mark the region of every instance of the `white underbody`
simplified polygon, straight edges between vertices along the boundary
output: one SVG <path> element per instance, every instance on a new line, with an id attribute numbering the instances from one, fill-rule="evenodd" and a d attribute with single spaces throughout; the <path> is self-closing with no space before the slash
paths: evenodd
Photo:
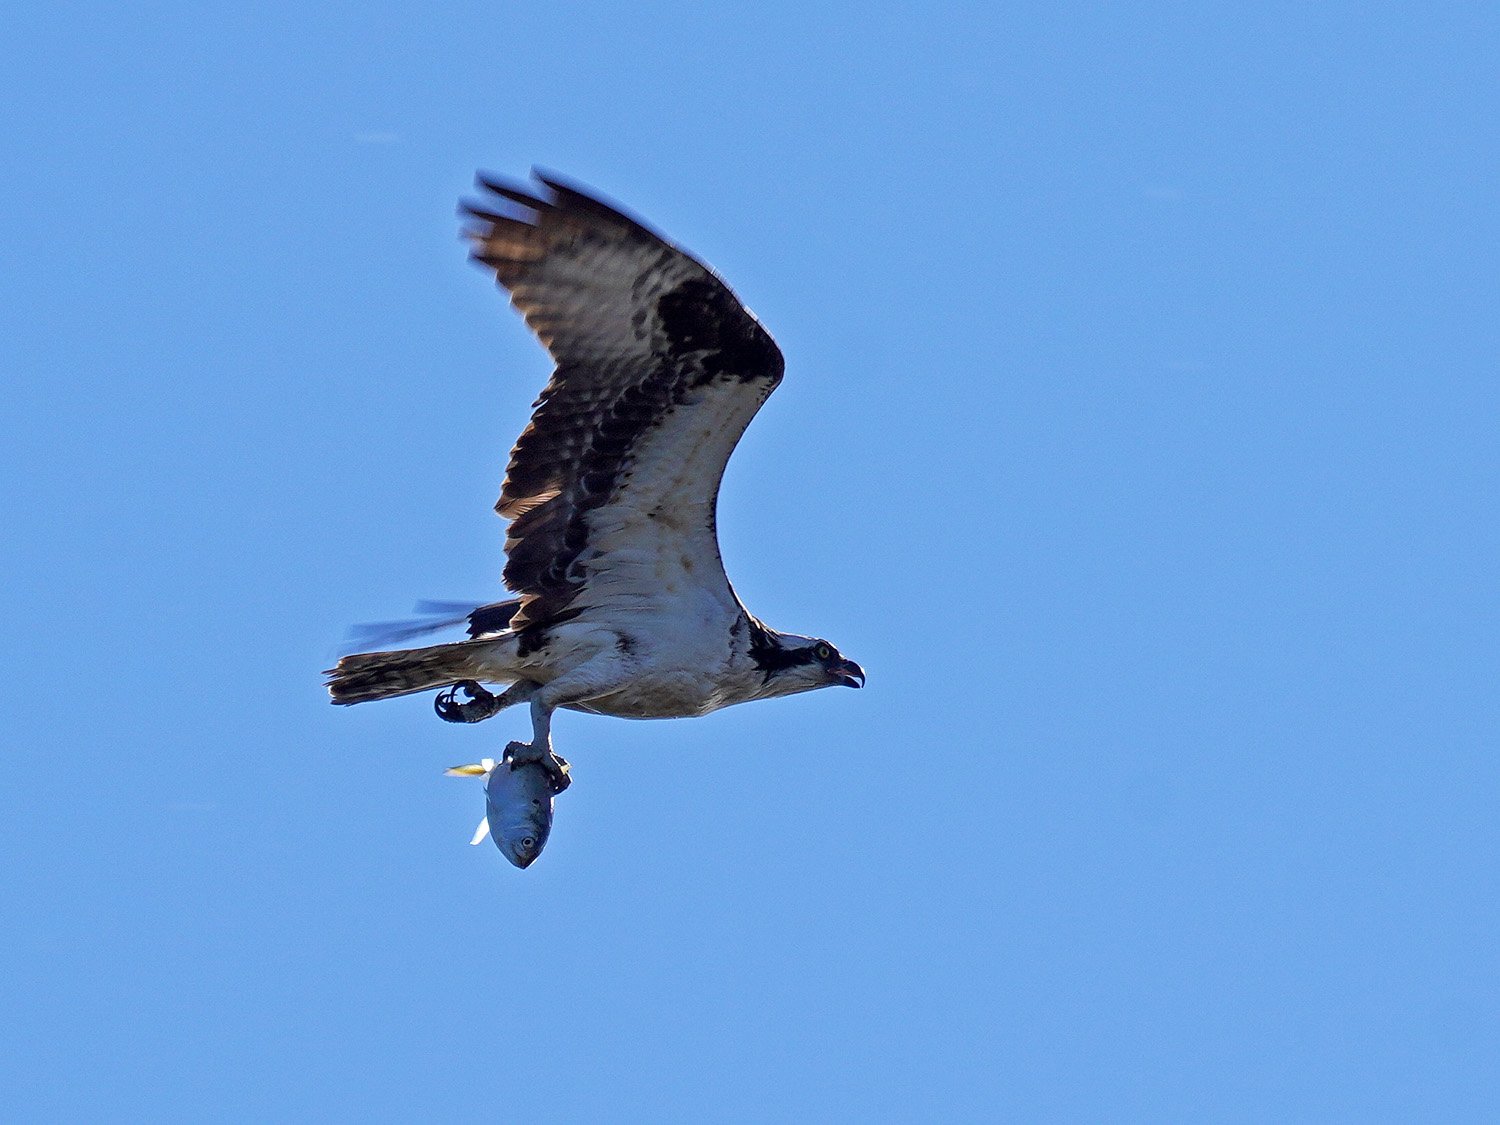
<path id="1" fill-rule="evenodd" d="M 767 389 L 737 385 L 714 394 L 704 387 L 668 412 L 660 426 L 637 442 L 615 498 L 587 515 L 589 548 L 578 561 L 586 576 L 570 620 L 546 627 L 546 644 L 520 658 L 513 635 L 496 635 L 493 664 L 494 678 L 505 683 L 524 678 L 556 689 L 542 692 L 544 704 L 614 716 L 643 719 L 699 716 L 733 704 L 777 694 L 750 657 L 747 615 L 725 576 L 714 529 L 714 507 L 722 465 Z"/>
<path id="2" fill-rule="evenodd" d="M 639 719 L 692 717 L 706 714 L 723 707 L 764 697 L 767 685 L 763 672 L 750 660 L 745 626 L 735 627 L 743 612 L 725 613 L 719 605 L 675 605 L 669 613 L 655 613 L 642 606 L 631 613 L 610 612 L 608 625 L 596 620 L 606 614 L 596 611 L 549 629 L 547 643 L 535 651 L 518 658 L 516 638 L 506 633 L 495 637 L 486 679 L 503 683 L 525 680 L 560 688 L 574 680 L 579 697 L 559 701 L 558 706 L 605 715 Z"/>

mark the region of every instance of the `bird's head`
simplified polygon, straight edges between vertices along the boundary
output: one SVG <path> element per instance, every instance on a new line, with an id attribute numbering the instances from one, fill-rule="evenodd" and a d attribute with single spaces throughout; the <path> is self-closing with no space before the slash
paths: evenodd
<path id="1" fill-rule="evenodd" d="M 863 687 L 866 674 L 858 664 L 843 656 L 832 643 L 822 639 L 767 631 L 761 643 L 752 647 L 751 657 L 765 673 L 765 696 L 788 695 L 831 686 Z"/>

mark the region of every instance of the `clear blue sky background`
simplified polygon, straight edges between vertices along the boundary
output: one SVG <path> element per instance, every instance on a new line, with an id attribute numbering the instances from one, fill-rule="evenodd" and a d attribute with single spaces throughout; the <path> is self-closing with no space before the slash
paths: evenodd
<path id="1" fill-rule="evenodd" d="M 1469 1120 L 1497 1115 L 1497 378 L 1496 10 L 1492 5 L 1083 3 L 936 5 L 397 5 L 10 5 L 4 18 L 3 528 L 3 1102 L 19 1118 L 435 1120 Z M 493 597 L 503 528 L 488 508 L 548 361 L 455 239 L 454 205 L 477 166 L 520 175 L 535 162 L 618 197 L 719 268 L 779 338 L 789 373 L 731 464 L 719 521 L 729 568 L 749 606 L 778 627 L 827 635 L 868 668 L 870 685 L 660 724 L 563 715 L 556 736 L 576 769 L 545 857 L 526 873 L 465 842 L 482 809 L 480 787 L 440 776 L 526 730 L 521 714 L 466 729 L 437 722 L 426 697 L 335 711 L 318 680 L 351 623 L 404 616 L 416 599 Z"/>

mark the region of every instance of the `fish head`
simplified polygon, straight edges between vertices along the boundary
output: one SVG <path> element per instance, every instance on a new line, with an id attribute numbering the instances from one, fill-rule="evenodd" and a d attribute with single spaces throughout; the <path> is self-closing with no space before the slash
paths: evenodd
<path id="1" fill-rule="evenodd" d="M 538 762 L 500 762 L 486 776 L 486 809 L 490 835 L 499 850 L 515 866 L 523 869 L 531 865 L 541 853 L 550 834 L 553 816 L 553 794 L 549 778 Z"/>

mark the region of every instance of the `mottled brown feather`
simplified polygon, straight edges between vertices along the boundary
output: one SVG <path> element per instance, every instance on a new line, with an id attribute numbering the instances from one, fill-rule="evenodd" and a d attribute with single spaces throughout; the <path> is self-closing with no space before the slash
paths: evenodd
<path id="1" fill-rule="evenodd" d="M 490 269 L 557 364 L 534 406 L 534 414 L 512 451 L 497 510 L 507 520 L 505 584 L 522 596 L 511 627 L 520 631 L 562 620 L 586 584 L 588 567 L 607 566 L 608 560 L 590 556 L 588 514 L 619 500 L 629 485 L 631 456 L 648 434 L 665 440 L 706 395 L 734 395 L 744 408 L 729 412 L 727 426 L 740 431 L 782 377 L 783 360 L 771 337 L 711 270 L 640 222 L 558 178 L 538 173 L 539 190 L 480 175 L 478 182 L 492 198 L 464 205 L 473 260 Z M 705 513 L 693 512 L 711 531 L 718 476 L 714 476 Z"/>

